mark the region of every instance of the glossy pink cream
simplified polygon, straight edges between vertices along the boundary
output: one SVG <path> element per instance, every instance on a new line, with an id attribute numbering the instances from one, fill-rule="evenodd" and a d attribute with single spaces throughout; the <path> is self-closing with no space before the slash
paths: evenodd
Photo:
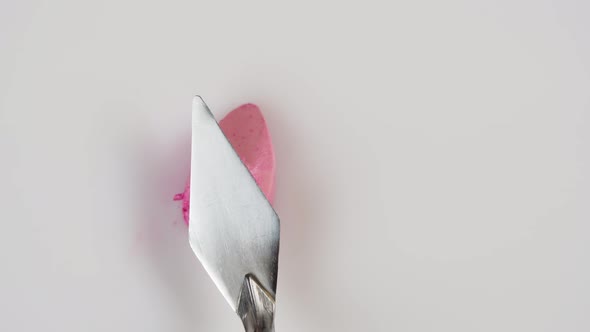
<path id="1" fill-rule="evenodd" d="M 220 127 L 230 143 L 254 178 L 256 182 L 271 204 L 273 204 L 275 184 L 275 158 L 271 138 L 264 118 L 259 108 L 253 104 L 245 104 L 232 111 L 219 122 Z M 174 199 L 183 201 L 182 205 L 184 220 L 188 225 L 189 219 L 190 195 L 190 181 L 188 181 L 184 193 L 177 194 Z"/>

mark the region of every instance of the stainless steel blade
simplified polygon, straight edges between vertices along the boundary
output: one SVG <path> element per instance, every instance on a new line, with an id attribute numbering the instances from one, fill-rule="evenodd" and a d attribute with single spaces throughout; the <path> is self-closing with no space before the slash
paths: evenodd
<path id="1" fill-rule="evenodd" d="M 230 305 L 241 317 L 248 331 L 272 331 L 272 326 L 256 329 L 256 326 L 268 326 L 268 315 L 272 324 L 277 278 L 279 239 L 279 219 L 272 207 L 224 135 L 204 101 L 198 96 L 193 99 L 192 124 L 192 140 L 189 230 L 190 245 L 208 273 Z"/>

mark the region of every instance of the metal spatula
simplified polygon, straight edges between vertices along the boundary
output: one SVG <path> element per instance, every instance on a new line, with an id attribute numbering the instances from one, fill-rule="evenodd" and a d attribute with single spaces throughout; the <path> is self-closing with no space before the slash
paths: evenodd
<path id="1" fill-rule="evenodd" d="M 274 332 L 275 295 L 277 280 L 279 242 L 279 218 L 251 175 L 224 135 L 206 104 L 198 95 L 193 101 L 192 120 L 192 147 L 191 164 L 189 241 L 194 252 L 227 301 L 240 317 L 247 332 Z"/>

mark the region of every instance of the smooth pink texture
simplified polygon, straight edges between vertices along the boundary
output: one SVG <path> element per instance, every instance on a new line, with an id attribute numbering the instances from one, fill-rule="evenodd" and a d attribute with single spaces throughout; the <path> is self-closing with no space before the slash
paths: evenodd
<path id="1" fill-rule="evenodd" d="M 271 204 L 273 204 L 275 184 L 275 158 L 271 138 L 264 118 L 261 112 L 257 106 L 253 104 L 244 104 L 231 112 L 224 118 L 219 123 L 221 129 L 245 165 L 253 176 L 256 182 Z M 175 195 L 174 200 L 183 200 L 183 214 L 187 225 L 189 221 L 190 185 L 190 180 L 183 193 Z"/>

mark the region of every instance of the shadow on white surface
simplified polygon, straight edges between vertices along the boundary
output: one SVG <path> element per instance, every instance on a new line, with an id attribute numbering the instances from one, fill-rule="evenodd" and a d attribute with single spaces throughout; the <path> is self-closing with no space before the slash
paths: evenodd
<path id="1" fill-rule="evenodd" d="M 130 145 L 123 149 L 123 153 L 118 157 L 127 159 L 127 167 L 130 171 L 130 182 L 137 186 L 133 191 L 133 227 L 134 245 L 131 259 L 146 267 L 143 270 L 148 276 L 137 276 L 141 278 L 154 279 L 156 289 L 150 300 L 163 302 L 166 314 L 159 312 L 145 312 L 144 314 L 158 316 L 170 314 L 174 317 L 174 325 L 169 327 L 176 331 L 215 330 L 217 326 L 222 327 L 233 322 L 239 324 L 239 320 L 229 320 L 234 316 L 229 309 L 226 315 L 222 308 L 227 306 L 204 271 L 188 245 L 188 231 L 183 219 L 181 202 L 172 200 L 175 194 L 183 191 L 190 171 L 190 135 L 188 129 L 179 135 L 166 138 L 159 135 L 158 128 L 146 123 L 135 123 L 136 128 L 144 128 L 134 131 L 135 138 Z M 147 115 L 138 113 L 136 117 L 131 117 L 133 122 L 144 122 Z M 119 116 L 116 121 L 122 121 Z"/>

